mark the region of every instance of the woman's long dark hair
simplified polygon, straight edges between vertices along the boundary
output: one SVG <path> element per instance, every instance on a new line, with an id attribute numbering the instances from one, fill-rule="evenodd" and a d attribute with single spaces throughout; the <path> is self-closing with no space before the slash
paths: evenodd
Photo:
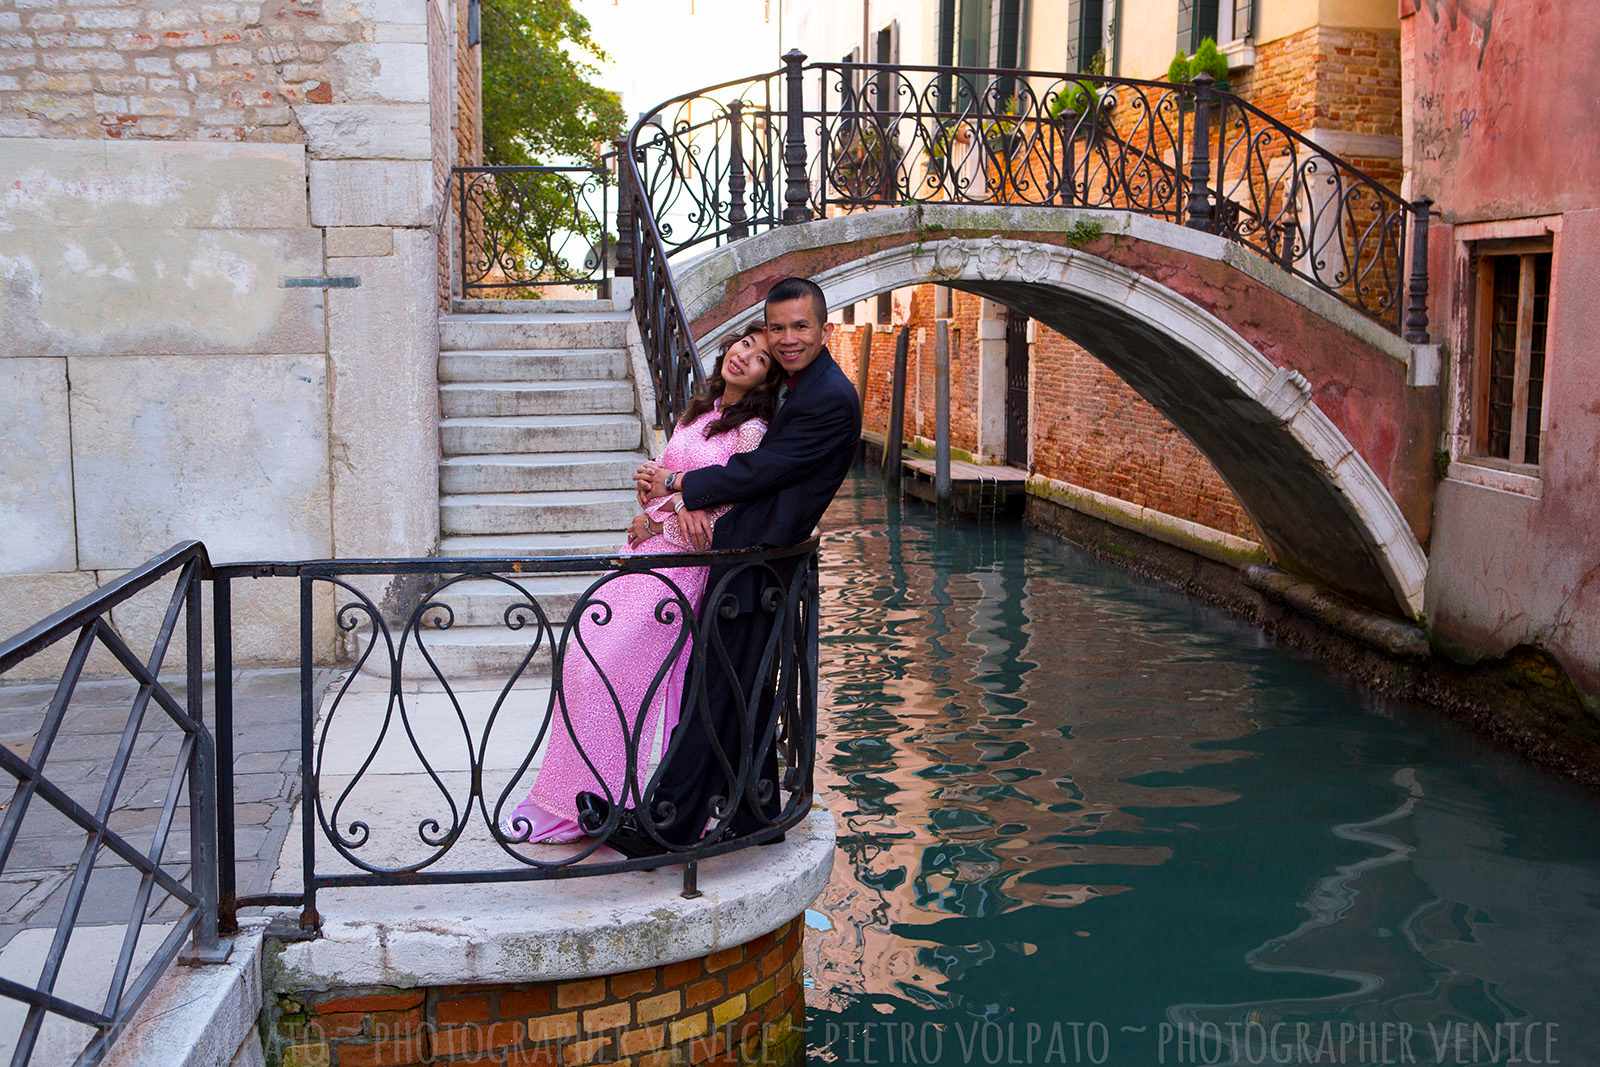
<path id="1" fill-rule="evenodd" d="M 729 431 L 754 418 L 760 418 L 770 423 L 776 411 L 777 387 L 783 376 L 780 364 L 769 355 L 769 370 L 763 381 L 749 390 L 739 402 L 724 407 L 720 415 L 705 427 L 705 436 L 709 437 Z M 712 373 L 692 395 L 680 420 L 680 426 L 689 424 L 714 407 L 716 401 L 722 397 L 727 384 L 722 376 L 723 363 L 732 347 L 745 338 L 765 331 L 765 324 L 752 324 L 724 342 Z"/>

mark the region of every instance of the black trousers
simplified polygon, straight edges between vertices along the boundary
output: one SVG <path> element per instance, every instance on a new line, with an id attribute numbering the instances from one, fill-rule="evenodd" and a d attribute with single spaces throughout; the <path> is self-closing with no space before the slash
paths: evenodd
<path id="1" fill-rule="evenodd" d="M 757 781 L 770 783 L 764 801 L 745 794 L 731 796 L 740 769 L 743 750 L 761 745 L 774 715 L 776 672 L 781 656 L 781 634 L 763 671 L 762 659 L 775 627 L 781 626 L 780 614 L 757 609 L 730 617 L 713 616 L 705 622 L 715 628 L 728 661 L 724 663 L 708 632 L 690 670 L 688 697 L 672 740 L 678 747 L 668 755 L 653 797 L 646 806 L 656 829 L 667 842 L 682 846 L 698 840 L 709 819 L 717 815 L 714 803 L 735 804 L 728 826 L 734 836 L 755 832 L 775 819 L 780 812 L 775 735 L 753 759 Z M 740 720 L 753 700 L 755 711 L 749 733 L 741 728 Z M 696 674 L 703 676 L 704 700 L 695 702 Z M 719 759 L 712 738 L 720 745 L 722 755 Z"/>

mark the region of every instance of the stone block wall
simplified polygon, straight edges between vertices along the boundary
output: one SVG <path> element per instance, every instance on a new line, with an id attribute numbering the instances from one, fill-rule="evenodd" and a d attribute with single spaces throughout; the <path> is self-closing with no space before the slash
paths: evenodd
<path id="1" fill-rule="evenodd" d="M 437 219 L 426 17 L 434 6 L 456 24 L 453 0 L 273 0 L 195 4 L 165 0 L 0 0 L 0 245 L 1 395 L 13 398 L 0 464 L 0 588 L 12 606 L 6 636 L 184 539 L 204 539 L 215 561 L 429 554 L 437 544 Z M 237 663 L 291 662 L 298 654 L 295 591 L 266 580 L 236 585 Z M 138 651 L 158 623 L 167 593 L 153 588 L 112 615 Z M 6 675 L 49 677 L 65 661 L 65 643 Z M 332 655 L 332 626 L 324 618 L 316 649 Z M 438 95 L 455 102 L 453 70 Z"/>
<path id="2" fill-rule="evenodd" d="M 601 1063 L 661 1067 L 706 1064 L 758 1063 L 779 1066 L 801 1062 L 803 1049 L 802 918 L 797 918 L 749 942 L 702 958 L 608 976 L 536 983 L 434 987 L 422 989 L 352 989 L 280 996 L 268 1009 L 269 1059 L 288 1067 L 411 1067 L 424 1064 L 471 1064 L 480 1067 L 526 1067 Z"/>

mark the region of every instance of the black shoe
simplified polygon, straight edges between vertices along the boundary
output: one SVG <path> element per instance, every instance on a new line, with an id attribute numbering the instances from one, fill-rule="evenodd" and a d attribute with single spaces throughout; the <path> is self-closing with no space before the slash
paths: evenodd
<path id="1" fill-rule="evenodd" d="M 760 846 L 765 846 L 774 845 L 782 843 L 786 840 L 786 832 L 781 832 L 777 835 L 770 839 L 760 842 Z"/>
<path id="2" fill-rule="evenodd" d="M 589 792 L 581 792 L 574 797 L 578 824 L 585 834 L 597 837 L 610 815 L 611 805 L 606 799 Z"/>
<path id="3" fill-rule="evenodd" d="M 655 840 L 639 828 L 632 812 L 624 812 L 617 826 L 608 837 L 601 838 L 604 844 L 630 859 L 641 858 L 666 854 L 670 850 Z"/>

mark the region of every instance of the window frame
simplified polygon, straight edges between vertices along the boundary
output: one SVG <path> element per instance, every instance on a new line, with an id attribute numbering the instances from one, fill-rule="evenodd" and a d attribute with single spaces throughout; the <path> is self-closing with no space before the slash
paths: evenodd
<path id="1" fill-rule="evenodd" d="M 1554 348 L 1561 316 L 1562 216 L 1556 215 L 1454 225 L 1452 236 L 1454 266 L 1451 277 L 1462 287 L 1445 296 L 1454 310 L 1448 331 L 1450 352 L 1446 428 L 1450 462 L 1445 476 L 1449 481 L 1536 499 L 1543 495 L 1543 475 L 1548 457 L 1545 439 L 1549 431 L 1550 394 L 1561 356 Z M 1486 251 L 1521 248 L 1551 253 L 1551 272 L 1546 317 L 1546 357 L 1540 407 L 1540 464 L 1515 464 L 1485 454 L 1478 446 L 1478 426 L 1488 427 L 1478 393 L 1479 370 L 1488 364 L 1479 358 L 1480 314 L 1482 309 L 1477 260 Z M 1519 245 L 1519 240 L 1538 243 Z"/>
<path id="2" fill-rule="evenodd" d="M 1533 312 L 1536 256 L 1550 255 L 1550 291 L 1547 296 L 1544 336 L 1544 365 L 1541 375 L 1538 413 L 1541 460 L 1548 427 L 1549 339 L 1550 305 L 1554 287 L 1554 243 L 1551 238 L 1517 237 L 1474 241 L 1471 251 L 1472 318 L 1471 421 L 1468 458 L 1473 462 L 1524 474 L 1537 473 L 1541 462 L 1525 460 L 1531 399 L 1529 393 L 1534 335 Z M 1512 409 L 1508 431 L 1508 457 L 1490 454 L 1492 351 L 1494 324 L 1494 277 L 1496 261 L 1518 259 L 1516 338 L 1514 343 Z"/>

